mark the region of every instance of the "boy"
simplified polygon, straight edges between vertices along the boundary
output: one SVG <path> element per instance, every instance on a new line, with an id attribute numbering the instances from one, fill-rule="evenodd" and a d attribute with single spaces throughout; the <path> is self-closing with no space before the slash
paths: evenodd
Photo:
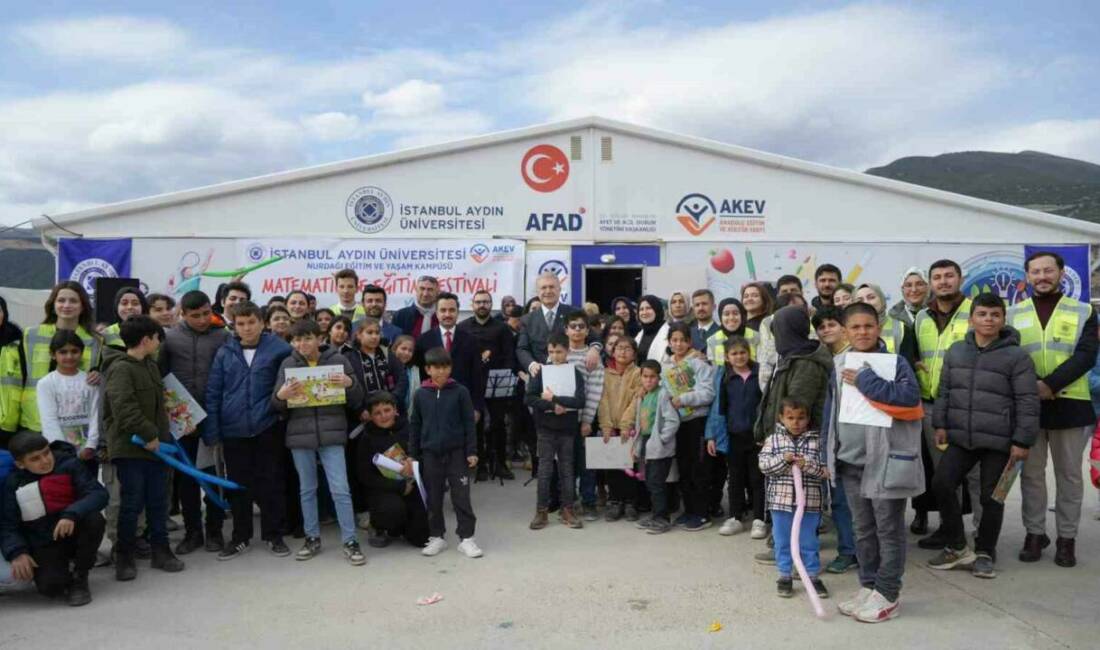
<path id="1" fill-rule="evenodd" d="M 868 367 L 841 370 L 838 381 L 828 381 L 824 427 L 830 481 L 841 483 L 852 515 L 861 590 L 837 605 L 841 613 L 867 623 L 883 622 L 897 616 L 907 540 L 904 519 L 907 500 L 924 492 L 924 472 L 921 460 L 921 426 L 920 391 L 914 371 L 903 357 L 896 355 L 894 380 L 885 380 Z M 851 347 L 836 357 L 836 368 L 845 368 L 846 355 L 852 352 L 885 353 L 886 347 L 879 337 L 881 332 L 877 310 L 865 302 L 847 306 L 842 315 L 847 337 Z M 857 390 L 869 400 L 893 411 L 892 424 L 887 427 L 840 423 L 838 419 L 840 389 Z"/>
<path id="2" fill-rule="evenodd" d="M 942 523 L 940 530 L 947 543 L 943 551 L 928 563 L 932 569 L 949 569 L 959 566 L 970 566 L 973 575 L 982 578 L 995 578 L 993 565 L 1004 509 L 1003 504 L 991 499 L 992 492 L 1006 466 L 1025 460 L 1038 435 L 1040 406 L 1035 368 L 1030 356 L 1020 346 L 1020 334 L 1005 324 L 1006 310 L 1003 300 L 995 294 L 983 293 L 973 299 L 969 320 L 971 328 L 965 339 L 950 346 L 944 361 L 933 416 L 936 445 L 948 445 L 933 477 L 932 489 L 936 496 Z M 967 545 L 956 488 L 975 464 L 980 465 L 980 494 L 982 510 L 974 552 Z"/>
<path id="3" fill-rule="evenodd" d="M 153 293 L 146 298 L 149 305 L 149 315 L 159 324 L 165 329 L 173 327 L 177 324 L 176 301 L 170 296 L 163 294 Z"/>
<path id="4" fill-rule="evenodd" d="M 202 432 L 203 442 L 211 447 L 222 443 L 228 477 L 243 487 L 228 494 L 232 502 L 233 531 L 230 543 L 218 554 L 218 560 L 229 560 L 249 550 L 253 531 L 253 500 L 259 504 L 261 513 L 261 538 L 274 555 L 284 557 L 291 553 L 282 539 L 285 525 L 285 501 L 283 495 L 283 447 L 276 431 L 277 417 L 270 400 L 280 365 L 291 353 L 291 347 L 277 336 L 263 331 L 263 318 L 258 306 L 248 301 L 233 305 L 235 334 L 216 354 L 207 385 L 206 400 L 207 415 Z"/>
<path id="5" fill-rule="evenodd" d="M 277 374 L 272 402 L 276 409 L 288 417 L 286 428 L 286 445 L 291 451 L 293 462 L 299 478 L 301 507 L 304 521 L 305 542 L 295 556 L 298 561 L 310 560 L 321 551 L 321 544 L 317 497 L 317 462 L 319 458 L 323 467 L 340 526 L 344 556 L 355 567 L 367 563 L 356 538 L 356 524 L 349 490 L 344 447 L 347 441 L 347 411 L 357 412 L 363 398 L 362 385 L 354 380 L 351 364 L 338 352 L 331 348 L 320 350 L 321 334 L 320 326 L 314 320 L 302 319 L 293 324 L 290 331 L 291 341 L 294 351 L 282 361 Z M 345 390 L 345 404 L 290 408 L 288 401 L 305 397 L 305 385 L 296 379 L 286 380 L 286 370 L 318 366 L 336 366 L 340 368 L 329 379 L 341 384 Z"/>
<path id="6" fill-rule="evenodd" d="M 634 422 L 634 428 L 638 437 L 633 443 L 635 459 L 644 461 L 646 487 L 651 496 L 652 515 L 637 522 L 636 526 L 650 534 L 660 534 L 668 532 L 671 528 L 667 480 L 676 457 L 677 435 L 680 425 L 679 411 L 672 405 L 669 393 L 661 387 L 661 364 L 654 360 L 646 360 L 641 364 L 640 377 L 642 397 L 637 400 Z"/>
<path id="7" fill-rule="evenodd" d="M 158 360 L 162 378 L 171 372 L 205 411 L 206 384 L 209 372 L 217 350 L 232 336 L 226 328 L 213 326 L 213 313 L 210 297 L 198 290 L 185 293 L 180 301 L 182 319 L 178 325 L 166 331 Z M 186 555 L 200 548 L 212 553 L 220 552 L 224 545 L 222 530 L 225 512 L 207 499 L 204 524 L 199 483 L 177 471 L 174 478 L 174 488 L 179 496 L 186 533 L 175 549 L 176 554 Z M 200 441 L 205 421 L 195 431 L 180 438 L 178 442 L 193 462 L 197 462 Z M 213 474 L 214 468 L 200 467 L 204 471 Z"/>
<path id="8" fill-rule="evenodd" d="M 813 587 L 821 598 L 828 598 L 828 591 L 818 576 L 820 572 L 819 544 L 817 534 L 822 508 L 822 482 L 828 475 L 821 463 L 819 432 L 809 430 L 809 408 L 805 403 L 795 397 L 786 397 L 781 402 L 780 420 L 759 453 L 759 468 L 766 477 L 766 505 L 772 516 L 776 563 L 779 574 L 776 591 L 780 597 L 789 598 L 793 595 L 791 544 L 798 543 L 800 550 L 800 556 Z M 802 472 L 802 481 L 805 494 L 805 507 L 798 540 L 791 539 L 796 503 L 795 488 L 792 465 L 797 465 Z"/>
<path id="9" fill-rule="evenodd" d="M 424 356 L 425 370 L 429 377 L 415 393 L 412 408 L 409 456 L 420 461 L 428 499 L 429 539 L 421 554 L 434 557 L 446 548 L 443 508 L 444 483 L 448 484 L 457 520 L 457 533 L 460 539 L 458 550 L 468 557 L 477 558 L 484 555 L 473 539 L 476 520 L 470 500 L 470 471 L 476 468 L 478 461 L 476 454 L 476 430 L 473 402 L 467 389 L 451 378 L 452 363 L 450 355 L 440 346 L 427 351 Z"/>
<path id="10" fill-rule="evenodd" d="M 157 450 L 161 441 L 172 442 L 164 396 L 164 386 L 154 358 L 160 346 L 163 330 L 150 316 L 141 315 L 132 317 L 121 324 L 119 333 L 127 351 L 123 355 L 108 347 L 104 354 L 105 394 L 104 410 L 109 454 L 120 484 L 120 507 L 117 532 L 116 579 L 124 582 L 136 578 L 135 551 L 138 515 L 145 511 L 149 542 L 152 548 L 152 567 L 169 572 L 181 572 L 185 565 L 170 550 L 167 529 L 167 466 L 151 453 Z M 135 434 L 145 442 L 144 446 L 135 445 L 131 440 Z"/>
<path id="11" fill-rule="evenodd" d="M 567 360 L 579 370 L 584 379 L 585 389 L 583 408 L 580 414 L 580 436 L 575 439 L 574 458 L 575 475 L 580 475 L 580 494 L 582 503 L 584 520 L 593 521 L 598 519 L 597 510 L 596 471 L 585 469 L 585 446 L 584 438 L 592 435 L 604 384 L 604 368 L 602 364 L 590 371 L 586 363 L 588 348 L 587 340 L 590 332 L 587 315 L 584 311 L 577 310 L 567 314 L 565 334 L 568 338 L 568 351 Z"/>
<path id="12" fill-rule="evenodd" d="M 105 521 L 100 511 L 107 506 L 108 492 L 69 451 L 70 445 L 60 445 L 57 452 L 52 451 L 47 440 L 36 432 L 24 432 L 13 437 L 8 447 L 18 468 L 7 477 L 0 495 L 0 551 L 10 561 L 14 579 L 26 581 L 33 579 L 40 593 L 52 597 L 66 593 L 69 606 L 82 606 L 92 601 L 88 583 L 88 573 L 95 563 L 97 551 L 104 535 Z"/>
<path id="13" fill-rule="evenodd" d="M 828 347 L 833 356 L 839 354 L 849 347 L 843 324 L 841 323 L 842 315 L 838 308 L 831 306 L 826 306 L 817 311 L 812 317 L 811 322 L 819 340 Z"/>
<path id="14" fill-rule="evenodd" d="M 578 410 L 585 407 L 585 381 L 582 372 L 573 366 L 575 387 L 572 395 L 557 395 L 548 387 L 544 387 L 542 372 L 531 378 L 527 385 L 525 404 L 533 409 L 536 425 L 539 466 L 536 514 L 529 527 L 534 531 L 547 527 L 551 484 L 556 458 L 561 498 L 560 520 L 568 527 L 578 529 L 584 527 L 573 510 L 574 494 L 574 448 L 580 428 Z M 557 366 L 568 365 L 569 341 L 563 333 L 552 333 L 548 340 L 548 363 Z"/>

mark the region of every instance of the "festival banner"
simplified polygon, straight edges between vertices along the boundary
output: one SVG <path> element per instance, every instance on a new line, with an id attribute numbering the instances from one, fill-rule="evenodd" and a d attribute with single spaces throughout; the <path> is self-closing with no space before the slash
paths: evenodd
<path id="1" fill-rule="evenodd" d="M 254 301 L 262 303 L 274 295 L 287 295 L 290 291 L 299 290 L 315 295 L 321 307 L 338 302 L 334 274 L 345 267 L 355 270 L 360 278 L 360 285 L 373 284 L 383 287 L 387 293 L 387 308 L 393 311 L 414 302 L 416 279 L 424 275 L 434 276 L 440 281 L 440 290 L 458 294 L 461 309 L 469 310 L 474 292 L 485 289 L 493 294 L 495 301 L 505 294 L 522 295 L 525 246 L 523 241 L 506 239 L 460 240 L 305 239 L 239 239 L 237 243 L 238 269 L 252 288 Z"/>
<path id="2" fill-rule="evenodd" d="M 90 295 L 94 295 L 96 278 L 105 277 L 111 278 L 130 277 L 132 244 L 130 239 L 60 239 L 58 245 L 57 281 L 71 280 L 79 282 Z"/>

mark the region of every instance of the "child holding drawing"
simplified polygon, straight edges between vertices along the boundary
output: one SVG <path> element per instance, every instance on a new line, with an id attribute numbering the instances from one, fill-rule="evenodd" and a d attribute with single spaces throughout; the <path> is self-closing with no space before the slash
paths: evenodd
<path id="1" fill-rule="evenodd" d="M 639 370 L 635 363 L 637 345 L 633 338 L 623 336 L 618 338 L 612 351 L 613 364 L 609 364 L 605 370 L 604 387 L 598 407 L 598 419 L 605 444 L 628 444 L 634 429 L 636 405 L 641 384 Z M 611 522 L 626 517 L 629 522 L 638 520 L 639 486 L 635 478 L 622 471 L 608 470 L 606 476 L 609 493 L 605 520 Z"/>

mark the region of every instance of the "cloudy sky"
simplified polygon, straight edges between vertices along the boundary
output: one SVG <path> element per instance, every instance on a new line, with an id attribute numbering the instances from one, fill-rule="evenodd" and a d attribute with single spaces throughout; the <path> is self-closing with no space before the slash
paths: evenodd
<path id="1" fill-rule="evenodd" d="M 114 201 L 589 114 L 594 114 L 860 170 L 907 155 L 974 149 L 1009 151 L 1033 149 L 1100 162 L 1100 10 L 1093 1 L 864 3 L 766 0 L 695 2 L 423 2 L 419 0 L 280 2 L 189 0 L 155 11 L 137 2 L 72 2 L 7 3 L 0 37 L 0 225 Z"/>

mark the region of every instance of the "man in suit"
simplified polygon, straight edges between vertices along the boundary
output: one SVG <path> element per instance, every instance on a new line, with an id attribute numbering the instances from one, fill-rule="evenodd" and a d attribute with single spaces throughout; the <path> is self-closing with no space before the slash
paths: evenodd
<path id="1" fill-rule="evenodd" d="M 522 318 L 523 327 L 517 342 L 516 354 L 521 366 L 532 376 L 537 375 L 542 365 L 547 360 L 547 342 L 551 333 L 564 333 L 566 315 L 578 308 L 560 302 L 561 289 L 560 280 L 554 273 L 545 272 L 536 279 L 536 293 L 541 304 Z M 590 371 L 599 366 L 601 346 L 594 334 L 590 334 L 589 345 L 589 353 L 585 364 Z"/>
<path id="2" fill-rule="evenodd" d="M 439 320 L 437 314 L 437 301 L 440 294 L 438 280 L 432 276 L 425 275 L 418 278 L 416 285 L 416 299 L 414 303 L 397 311 L 392 320 L 394 325 L 401 329 L 404 334 L 411 335 L 415 339 L 439 326 Z"/>
<path id="3" fill-rule="evenodd" d="M 428 377 L 424 358 L 427 351 L 437 347 L 442 347 L 448 351 L 452 359 L 452 378 L 469 390 L 475 409 L 475 416 L 480 422 L 480 415 L 484 408 L 485 376 L 482 370 L 482 362 L 477 340 L 468 331 L 458 328 L 459 301 L 455 293 L 445 292 L 438 295 L 436 310 L 439 321 L 438 326 L 421 335 L 417 341 L 414 362 L 419 368 L 422 377 Z"/>
<path id="4" fill-rule="evenodd" d="M 709 289 L 698 289 L 692 295 L 692 308 L 695 322 L 692 327 L 692 347 L 701 352 L 705 353 L 707 348 L 707 339 L 719 330 L 719 326 L 714 320 L 714 295 Z"/>

